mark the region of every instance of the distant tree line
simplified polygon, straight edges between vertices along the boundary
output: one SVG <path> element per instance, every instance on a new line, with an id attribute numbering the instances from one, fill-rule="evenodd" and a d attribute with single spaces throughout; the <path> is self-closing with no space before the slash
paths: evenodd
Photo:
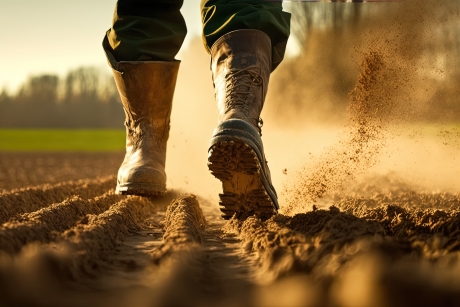
<path id="1" fill-rule="evenodd" d="M 293 12 L 292 37 L 296 39 L 302 51 L 300 55 L 294 59 L 286 59 L 272 78 L 270 89 L 274 100 L 290 101 L 287 103 L 277 103 L 275 113 L 281 116 L 304 114 L 321 122 L 327 119 L 333 121 L 340 120 L 348 105 L 348 93 L 352 90 L 359 72 L 359 68 L 349 55 L 355 54 L 355 43 L 363 39 L 367 29 L 371 29 L 375 16 L 390 16 L 398 9 L 395 3 L 381 3 L 377 5 L 361 3 L 314 3 L 306 1 L 290 3 Z M 63 78 L 53 75 L 44 75 L 32 76 L 21 86 L 19 91 L 13 95 L 4 90 L 0 91 L 0 128 L 121 128 L 124 120 L 124 114 L 113 78 L 93 67 L 82 67 L 71 71 Z M 436 29 L 436 35 L 426 38 L 420 46 L 423 52 L 418 53 L 434 63 L 443 63 L 443 78 L 431 79 L 437 90 L 430 100 L 424 118 L 430 120 L 460 121 L 460 24 L 457 17 L 460 7 L 460 0 L 444 0 L 441 5 L 427 7 L 424 18 L 436 21 L 431 25 L 430 36 Z"/>
<path id="2" fill-rule="evenodd" d="M 9 94 L 5 88 L 0 93 L 0 128 L 123 128 L 124 114 L 113 78 L 95 67 L 82 67 L 71 71 L 63 78 L 52 74 L 46 74 L 29 77 L 16 94 Z"/>

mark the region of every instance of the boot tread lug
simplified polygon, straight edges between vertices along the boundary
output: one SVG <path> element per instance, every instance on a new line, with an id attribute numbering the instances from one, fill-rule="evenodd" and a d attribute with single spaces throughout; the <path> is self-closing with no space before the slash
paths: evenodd
<path id="1" fill-rule="evenodd" d="M 261 166 L 256 154 L 252 148 L 241 140 L 236 140 L 227 142 L 225 141 L 211 146 L 208 157 L 208 168 L 215 177 L 224 183 L 233 180 L 233 176 L 232 172 L 238 172 L 258 177 L 258 188 L 252 190 L 245 194 L 238 195 L 230 191 L 223 190 L 223 193 L 219 194 L 222 217 L 229 220 L 235 213 L 238 218 L 244 218 L 255 214 L 261 218 L 265 219 L 269 218 L 277 212 L 273 203 L 270 197 L 266 191 L 260 179 L 261 173 Z"/>

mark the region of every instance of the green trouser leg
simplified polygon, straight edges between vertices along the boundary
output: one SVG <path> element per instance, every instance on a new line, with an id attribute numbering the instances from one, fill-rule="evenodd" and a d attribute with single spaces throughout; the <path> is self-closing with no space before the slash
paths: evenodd
<path id="1" fill-rule="evenodd" d="M 180 12 L 183 0 L 118 0 L 114 15 L 112 28 L 108 31 L 104 41 L 104 47 L 110 62 L 114 68 L 115 63 L 119 61 L 173 61 L 183 42 L 187 31 L 185 22 Z M 270 37 L 272 44 L 272 71 L 283 59 L 286 45 L 290 30 L 290 14 L 282 11 L 281 1 L 251 0 L 201 0 L 201 10 L 203 25 L 203 40 L 205 47 L 209 51 L 215 41 L 223 35 L 235 30 L 246 29 L 253 29 L 263 31 Z"/>
<path id="2" fill-rule="evenodd" d="M 185 21 L 180 11 L 184 0 L 118 0 L 115 9 L 112 28 L 108 30 L 103 44 L 110 62 L 112 64 L 112 60 L 121 61 L 174 61 L 174 58 L 181 47 L 187 32 Z"/>
<path id="3" fill-rule="evenodd" d="M 202 36 L 205 47 L 209 52 L 213 44 L 222 36 L 232 31 L 243 29 L 250 29 L 259 30 L 267 34 L 270 38 L 272 45 L 272 71 L 276 68 L 283 59 L 287 42 L 290 32 L 290 14 L 282 11 L 282 1 L 253 0 L 202 0 L 201 5 L 201 11 L 203 26 L 203 32 Z"/>

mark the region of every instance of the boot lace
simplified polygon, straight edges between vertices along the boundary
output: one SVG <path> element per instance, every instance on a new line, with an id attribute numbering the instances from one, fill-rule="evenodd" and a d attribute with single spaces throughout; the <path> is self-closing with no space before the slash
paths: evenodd
<path id="1" fill-rule="evenodd" d="M 251 66 L 243 69 L 228 73 L 226 77 L 226 105 L 225 114 L 232 109 L 237 108 L 241 110 L 245 115 L 249 117 L 250 110 L 252 106 L 254 96 L 252 90 L 252 86 L 259 86 L 263 84 L 263 80 L 259 73 L 251 69 Z M 260 136 L 261 134 L 261 128 L 263 125 L 263 120 L 259 117 L 257 118 L 251 118 L 253 125 L 258 128 Z"/>

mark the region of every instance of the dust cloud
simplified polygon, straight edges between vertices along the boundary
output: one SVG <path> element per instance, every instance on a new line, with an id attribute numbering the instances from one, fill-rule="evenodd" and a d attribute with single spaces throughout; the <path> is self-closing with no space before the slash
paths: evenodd
<path id="1" fill-rule="evenodd" d="M 180 56 L 182 62 L 173 108 L 167 166 L 169 192 L 163 199 L 113 195 L 116 182 L 113 154 L 48 156 L 44 153 L 14 156 L 0 153 L 0 170 L 7 170 L 0 181 L 13 183 L 0 189 L 0 295 L 5 306 L 351 306 L 451 306 L 460 300 L 460 200 L 458 127 L 451 112 L 456 98 L 449 98 L 457 89 L 454 85 L 456 66 L 449 61 L 448 44 L 439 44 L 443 26 L 458 23 L 459 12 L 454 1 L 439 3 L 426 0 L 374 5 L 362 21 L 337 33 L 324 29 L 310 34 L 303 55 L 286 60 L 272 76 L 269 95 L 262 116 L 265 122 L 263 139 L 274 183 L 280 193 L 281 212 L 265 221 L 253 216 L 244 220 L 232 219 L 226 222 L 219 218 L 218 199 L 221 184 L 209 174 L 206 165 L 208 143 L 217 120 L 208 56 L 197 39 Z M 60 168 L 43 161 L 65 161 L 69 167 Z M 30 161 L 42 161 L 38 168 Z"/>
<path id="2" fill-rule="evenodd" d="M 166 170 L 168 178 L 167 184 L 168 188 L 175 189 L 200 195 L 218 202 L 218 195 L 221 183 L 210 174 L 207 167 L 207 150 L 212 133 L 217 124 L 217 106 L 214 99 L 214 92 L 209 62 L 209 56 L 204 49 L 200 38 L 197 38 L 190 43 L 188 49 L 181 51 L 177 58 L 182 61 L 179 72 L 173 104 L 171 119 L 171 128 L 167 151 Z"/>
<path id="3" fill-rule="evenodd" d="M 363 8 L 359 21 L 346 23 L 340 27 L 311 29 L 302 52 L 298 57 L 287 58 L 271 76 L 269 91 L 262 115 L 265 123 L 263 140 L 274 183 L 281 197 L 281 208 L 298 207 L 295 212 L 301 212 L 313 205 L 323 194 L 340 190 L 343 185 L 366 173 L 396 172 L 409 180 L 427 180 L 450 163 L 451 167 L 430 188 L 452 188 L 452 178 L 460 171 L 453 165 L 457 151 L 456 126 L 445 126 L 455 120 L 456 93 L 460 68 L 455 55 L 455 35 L 457 30 L 458 4 L 454 1 L 436 2 L 426 0 L 395 3 L 367 3 Z M 182 60 L 173 107 L 167 162 L 168 184 L 170 188 L 198 194 L 216 203 L 221 184 L 210 175 L 206 166 L 208 143 L 217 122 L 217 115 L 208 55 L 203 49 L 201 41 L 197 38 L 177 57 Z M 364 107 L 359 114 L 357 106 Z M 433 145 L 423 147 L 421 143 Z"/>
<path id="4" fill-rule="evenodd" d="M 453 76 L 460 67 L 444 67 L 450 54 L 445 45 L 437 45 L 445 38 L 438 33 L 446 23 L 454 25 L 456 13 L 445 14 L 449 7 L 456 4 L 448 1 L 442 5 L 428 1 L 406 1 L 402 3 L 386 4 L 380 7 L 380 14 L 369 12 L 366 20 L 341 32 L 337 40 L 330 42 L 334 50 L 341 50 L 337 57 L 351 54 L 337 69 L 345 67 L 352 61 L 360 60 L 360 72 L 353 88 L 348 91 L 348 103 L 345 120 L 341 128 L 331 125 L 335 129 L 339 131 L 335 142 L 318 156 L 294 167 L 282 193 L 283 212 L 290 214 L 304 212 L 327 193 L 339 191 L 359 176 L 377 168 L 383 169 L 381 161 L 383 156 L 388 156 L 397 144 L 403 148 L 428 137 L 419 128 L 424 125 L 442 125 L 442 121 L 432 122 L 426 113 L 435 114 L 451 113 L 449 109 L 432 103 L 440 90 L 456 80 Z M 314 129 L 313 125 L 304 122 L 315 122 L 314 117 L 309 116 L 301 101 L 314 110 L 315 106 L 307 101 L 311 97 L 318 94 L 317 90 L 307 90 L 304 97 L 293 95 L 290 101 L 283 98 L 284 104 L 273 109 L 285 108 L 276 119 L 281 127 L 284 114 L 291 126 L 292 138 L 301 138 L 301 128 Z M 332 34 L 325 30 L 318 30 L 307 40 L 306 53 L 310 58 L 302 68 L 308 71 L 319 71 L 325 56 L 321 51 L 314 48 L 318 45 L 317 40 L 330 38 Z M 334 86 L 325 92 L 321 84 L 320 91 L 324 92 L 324 99 L 340 99 L 340 87 L 334 95 Z M 314 75 L 320 79 L 318 83 L 332 84 L 336 76 L 328 76 L 321 73 Z M 411 134 L 413 140 L 405 143 L 392 141 Z M 308 44 L 313 40 L 313 48 L 318 53 L 309 53 Z M 450 157 L 451 168 L 455 168 L 455 155 Z M 439 165 L 443 163 L 435 158 L 430 163 Z M 335 103 L 338 110 L 344 110 L 339 103 Z M 326 57 L 332 59 L 330 51 L 326 51 Z M 296 91 L 291 87 L 287 86 L 289 91 Z M 402 159 L 399 153 L 395 160 Z M 450 130 L 443 135 L 450 136 Z M 453 179 L 457 169 L 449 179 Z M 421 157 L 415 157 L 421 163 Z M 293 119 L 294 113 L 298 117 Z"/>

